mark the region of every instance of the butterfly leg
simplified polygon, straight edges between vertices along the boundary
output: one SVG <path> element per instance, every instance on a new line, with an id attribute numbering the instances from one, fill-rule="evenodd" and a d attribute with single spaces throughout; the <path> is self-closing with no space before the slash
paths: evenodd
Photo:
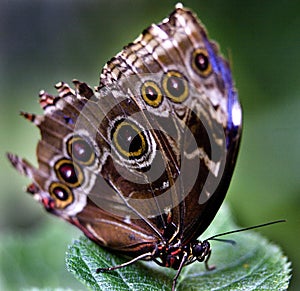
<path id="1" fill-rule="evenodd" d="M 172 287 L 172 291 L 175 291 L 176 286 L 177 282 L 177 280 L 180 274 L 182 269 L 186 262 L 188 257 L 188 253 L 186 252 L 185 252 L 180 263 L 179 267 L 175 276 L 173 279 Z"/>
<path id="2" fill-rule="evenodd" d="M 98 268 L 96 269 L 96 273 L 107 272 L 107 271 L 111 271 L 125 267 L 130 265 L 138 261 L 139 260 L 144 259 L 148 257 L 152 257 L 153 253 L 152 252 L 148 252 L 148 253 L 143 254 L 131 260 L 119 265 L 111 267 L 105 268 Z"/>

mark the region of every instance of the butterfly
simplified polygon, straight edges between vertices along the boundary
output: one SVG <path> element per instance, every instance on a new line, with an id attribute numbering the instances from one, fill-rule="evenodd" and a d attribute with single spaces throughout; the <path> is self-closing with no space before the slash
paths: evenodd
<path id="1" fill-rule="evenodd" d="M 74 88 L 63 82 L 56 84 L 57 97 L 41 90 L 39 102 L 44 112 L 40 115 L 21 113 L 25 118 L 40 128 L 41 138 L 37 146 L 38 169 L 16 155 L 8 154 L 8 158 L 17 170 L 33 181 L 26 189 L 50 213 L 60 217 L 79 228 L 85 235 L 99 245 L 132 258 L 125 263 L 105 269 L 98 269 L 94 272 L 111 271 L 142 260 L 151 260 L 162 266 L 177 270 L 171 289 L 175 290 L 178 277 L 183 267 L 196 261 L 205 262 L 207 269 L 211 250 L 208 239 L 203 241 L 197 239 L 212 222 L 226 195 L 236 162 L 242 131 L 242 111 L 234 85 L 229 64 L 221 55 L 217 45 L 209 39 L 205 29 L 198 18 L 189 10 L 178 4 L 173 12 L 159 24 L 150 26 L 133 42 L 128 45 L 103 67 L 98 87 L 94 90 L 85 83 L 74 79 Z"/>

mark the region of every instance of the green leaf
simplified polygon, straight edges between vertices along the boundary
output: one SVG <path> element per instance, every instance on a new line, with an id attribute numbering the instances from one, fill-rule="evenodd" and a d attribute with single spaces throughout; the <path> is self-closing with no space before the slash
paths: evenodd
<path id="1" fill-rule="evenodd" d="M 212 271 L 205 270 L 204 264 L 196 262 L 184 268 L 178 280 L 177 290 L 287 290 L 291 275 L 290 264 L 278 246 L 274 245 L 253 231 L 240 232 L 225 237 L 236 241 L 236 245 L 215 241 L 211 241 L 212 253 L 209 264 L 217 267 Z M 172 280 L 177 271 L 167 268 L 160 267 L 152 262 L 140 262 L 133 265 L 110 272 L 96 274 L 96 268 L 114 266 L 122 263 L 127 260 L 98 246 L 85 237 L 81 237 L 70 246 L 66 258 L 67 268 L 83 283 L 90 288 L 96 290 L 110 291 L 140 290 L 144 291 L 149 290 L 153 291 L 171 290 Z M 210 227 L 200 238 L 204 239 L 213 235 L 238 228 L 233 222 L 228 208 L 223 206 Z"/>

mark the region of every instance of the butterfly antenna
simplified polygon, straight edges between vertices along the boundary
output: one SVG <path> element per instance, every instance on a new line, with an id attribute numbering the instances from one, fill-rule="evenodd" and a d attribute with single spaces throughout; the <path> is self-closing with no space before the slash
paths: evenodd
<path id="1" fill-rule="evenodd" d="M 236 243 L 236 241 L 229 239 L 225 239 L 211 238 L 207 239 L 209 240 L 220 241 L 221 242 L 228 243 L 232 245 L 235 245 Z"/>
<path id="2" fill-rule="evenodd" d="M 222 241 L 227 242 L 233 244 L 235 244 L 235 241 L 231 240 L 215 239 L 218 237 L 222 236 L 239 232 L 241 232 L 249 230 L 263 227 L 268 226 L 274 224 L 285 222 L 287 221 L 283 219 L 284 220 L 279 220 L 273 221 L 266 223 L 253 226 L 240 229 L 235 230 L 222 233 L 215 235 L 207 239 L 207 241 L 210 240 Z"/>

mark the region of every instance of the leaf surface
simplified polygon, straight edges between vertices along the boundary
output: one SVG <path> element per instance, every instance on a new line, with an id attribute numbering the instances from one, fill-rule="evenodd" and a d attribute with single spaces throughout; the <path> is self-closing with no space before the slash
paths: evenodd
<path id="1" fill-rule="evenodd" d="M 215 271 L 207 271 L 203 263 L 194 263 L 184 268 L 178 280 L 177 290 L 283 290 L 287 290 L 291 274 L 290 264 L 278 246 L 269 242 L 260 235 L 252 231 L 247 231 L 230 235 L 223 238 L 236 240 L 236 245 L 215 241 L 211 241 L 212 254 L 209 261 L 209 265 L 216 265 Z M 130 266 L 113 271 L 97 274 L 95 269 L 113 266 L 126 262 L 126 258 L 110 252 L 100 247 L 85 237 L 79 237 L 69 248 L 66 258 L 67 267 L 70 272 L 85 285 L 94 290 L 113 291 L 127 291 L 131 290 L 140 291 L 150 291 L 170 290 L 176 271 L 168 268 L 159 267 L 154 262 L 139 262 Z M 201 236 L 202 240 L 219 233 L 240 228 L 234 224 L 229 210 L 226 205 L 221 208 L 214 221 L 206 232 Z"/>

